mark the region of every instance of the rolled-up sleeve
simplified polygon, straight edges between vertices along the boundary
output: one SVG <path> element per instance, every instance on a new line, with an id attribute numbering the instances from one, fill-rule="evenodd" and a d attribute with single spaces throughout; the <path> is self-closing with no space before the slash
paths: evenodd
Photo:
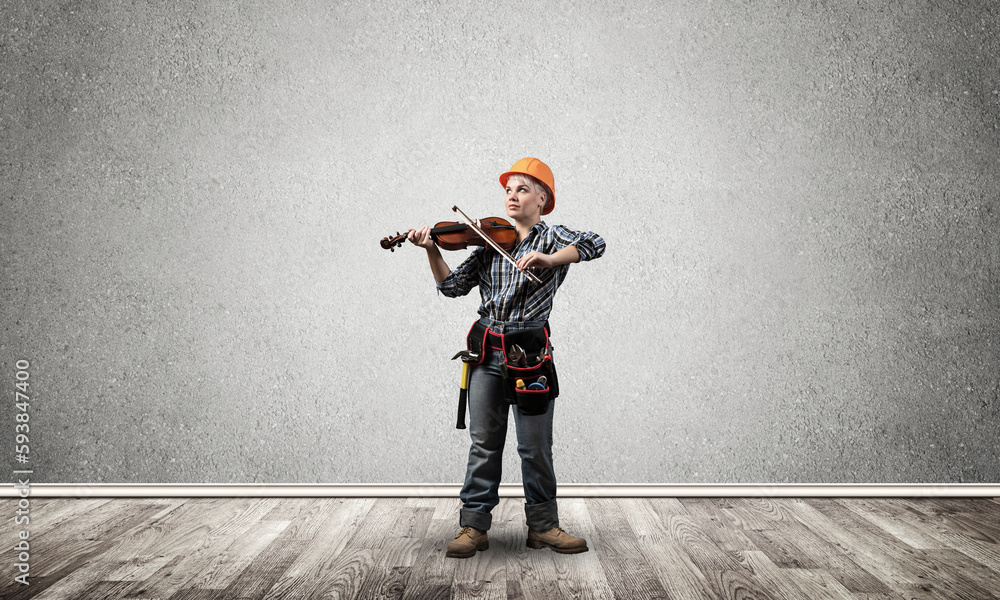
<path id="1" fill-rule="evenodd" d="M 583 232 L 577 231 L 561 226 L 552 227 L 554 239 L 558 247 L 561 248 L 571 245 L 575 245 L 580 255 L 580 261 L 587 261 L 601 257 L 604 253 L 606 246 L 605 242 L 598 234 L 591 232 Z"/>
<path id="2" fill-rule="evenodd" d="M 467 295 L 479 282 L 479 275 L 482 264 L 481 259 L 483 248 L 476 248 L 463 263 L 451 271 L 444 281 L 436 282 L 438 292 L 448 297 L 457 297 Z"/>

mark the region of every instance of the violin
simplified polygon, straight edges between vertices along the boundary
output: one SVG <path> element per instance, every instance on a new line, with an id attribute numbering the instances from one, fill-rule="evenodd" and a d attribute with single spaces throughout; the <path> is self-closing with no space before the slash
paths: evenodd
<path id="1" fill-rule="evenodd" d="M 507 220 L 497 217 L 490 217 L 479 221 L 478 231 L 464 223 L 447 221 L 437 223 L 430 231 L 430 236 L 438 247 L 445 250 L 459 250 L 464 249 L 471 245 L 478 246 L 491 245 L 480 236 L 480 231 L 488 236 L 498 245 L 507 251 L 517 244 L 517 231 Z M 382 248 L 394 251 L 395 247 L 401 246 L 409 235 L 397 233 L 394 237 L 384 237 L 380 242 Z"/>
<path id="2" fill-rule="evenodd" d="M 489 245 L 510 263 L 517 267 L 517 262 L 507 251 L 517 244 L 517 229 L 504 219 L 497 217 L 482 218 L 477 224 L 455 205 L 452 210 L 462 216 L 467 223 L 451 222 L 439 222 L 430 231 L 430 236 L 438 247 L 447 250 L 457 250 L 466 248 L 470 245 L 484 246 Z M 380 243 L 382 248 L 392 251 L 406 240 L 409 234 L 401 234 L 397 232 L 396 236 L 383 238 Z M 541 284 L 542 280 L 529 271 L 518 268 L 519 272 L 536 284 Z"/>

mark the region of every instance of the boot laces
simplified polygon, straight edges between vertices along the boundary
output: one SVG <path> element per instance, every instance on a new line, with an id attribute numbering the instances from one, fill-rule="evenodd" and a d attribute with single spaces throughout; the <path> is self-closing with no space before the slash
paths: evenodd
<path id="1" fill-rule="evenodd" d="M 460 532 L 456 537 L 457 540 L 457 538 L 467 534 L 471 537 L 474 528 L 470 526 L 464 526 Z"/>

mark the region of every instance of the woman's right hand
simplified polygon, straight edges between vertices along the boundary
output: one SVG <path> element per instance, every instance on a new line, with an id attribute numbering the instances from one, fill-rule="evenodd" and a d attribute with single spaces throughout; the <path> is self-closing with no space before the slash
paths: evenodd
<path id="1" fill-rule="evenodd" d="M 429 225 L 416 230 L 411 228 L 409 231 L 407 239 L 412 243 L 428 250 L 435 247 L 434 240 L 431 238 Z"/>

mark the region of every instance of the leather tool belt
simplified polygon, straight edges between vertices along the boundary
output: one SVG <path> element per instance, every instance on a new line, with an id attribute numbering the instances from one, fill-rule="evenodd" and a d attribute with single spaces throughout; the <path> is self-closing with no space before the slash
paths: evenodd
<path id="1" fill-rule="evenodd" d="M 500 369 L 504 379 L 504 393 L 508 402 L 516 405 L 522 415 L 541 415 L 548 411 L 549 402 L 557 397 L 559 392 L 557 375 L 551 352 L 548 326 L 540 327 L 511 332 L 495 331 L 477 320 L 470 329 L 466 339 L 466 350 L 452 358 L 460 358 L 470 365 L 482 365 L 488 349 L 504 353 Z M 465 428 L 465 394 L 460 399 L 458 428 Z"/>

